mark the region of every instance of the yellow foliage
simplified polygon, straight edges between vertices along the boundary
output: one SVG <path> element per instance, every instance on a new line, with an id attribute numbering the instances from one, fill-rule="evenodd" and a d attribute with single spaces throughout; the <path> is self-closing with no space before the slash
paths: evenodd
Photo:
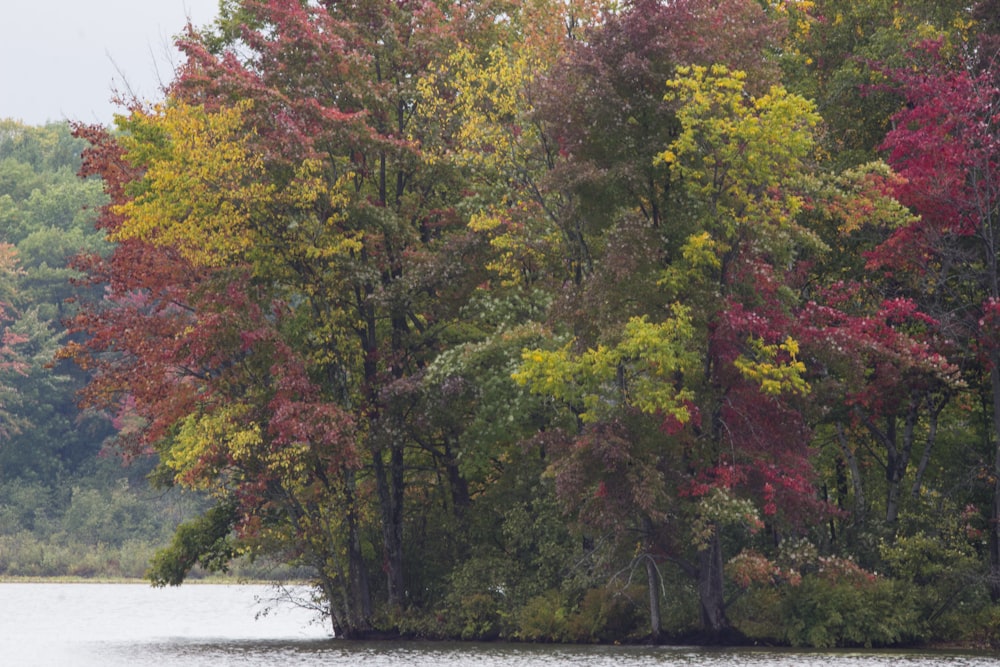
<path id="1" fill-rule="evenodd" d="M 250 103 L 243 103 L 211 113 L 199 107 L 178 102 L 158 105 L 149 113 L 139 111 L 117 122 L 125 133 L 121 140 L 129 160 L 146 169 L 134 199 L 114 208 L 125 220 L 112 236 L 111 240 L 141 239 L 158 244 L 174 246 L 194 264 L 213 266 L 223 265 L 246 250 L 252 242 L 248 220 L 273 197 L 274 186 L 264 184 L 259 177 L 263 167 L 261 158 L 252 154 L 248 146 L 253 133 L 242 128 L 242 115 Z"/>
<path id="2" fill-rule="evenodd" d="M 278 474 L 290 488 L 295 488 L 298 481 L 305 476 L 305 455 L 309 451 L 306 443 L 296 443 L 280 447 L 266 440 L 260 424 L 251 418 L 248 406 L 241 404 L 228 404 L 209 412 L 189 415 L 180 421 L 175 435 L 160 452 L 162 462 L 175 473 L 176 482 L 190 488 L 207 489 L 226 480 L 222 471 L 206 464 L 212 461 L 224 460 L 229 465 L 259 470 L 262 466 Z"/>
<path id="3" fill-rule="evenodd" d="M 678 383 L 678 379 L 698 365 L 690 346 L 695 333 L 687 308 L 675 303 L 672 317 L 660 323 L 650 323 L 646 317 L 632 318 L 626 325 L 620 342 L 613 346 L 601 345 L 578 354 L 573 353 L 571 343 L 556 351 L 526 350 L 522 353 L 522 364 L 513 377 L 520 384 L 528 386 L 533 393 L 551 396 L 579 409 L 582 422 L 596 422 L 619 405 L 628 404 L 648 413 L 668 414 L 685 424 L 690 418 L 686 403 L 694 398 L 691 390 Z"/>
<path id="4" fill-rule="evenodd" d="M 735 366 L 743 376 L 759 384 L 763 392 L 772 395 L 778 395 L 782 393 L 797 393 L 805 396 L 811 389 L 804 377 L 806 370 L 805 364 L 797 359 L 799 348 L 797 341 L 789 336 L 782 343 L 769 345 L 764 343 L 761 339 L 751 338 L 749 344 L 753 356 L 742 355 L 735 360 Z"/>
<path id="5" fill-rule="evenodd" d="M 180 423 L 176 434 L 165 449 L 160 452 L 162 462 L 176 473 L 175 478 L 178 483 L 189 487 L 205 489 L 215 482 L 217 470 L 205 470 L 202 476 L 193 476 L 192 472 L 202 466 L 208 458 L 217 456 L 222 448 L 244 457 L 250 452 L 260 447 L 262 443 L 260 426 L 248 419 L 246 406 L 233 404 L 222 407 L 211 413 L 193 414 L 186 416 Z"/>
<path id="6" fill-rule="evenodd" d="M 436 127 L 442 136 L 423 147 L 430 162 L 447 161 L 465 171 L 479 198 L 470 216 L 469 226 L 473 230 L 487 235 L 497 255 L 486 265 L 505 285 L 528 282 L 544 260 L 543 250 L 559 241 L 559 235 L 538 205 L 530 182 L 548 168 L 540 130 L 532 119 L 534 108 L 530 93 L 530 86 L 544 70 L 546 61 L 540 51 L 549 48 L 550 43 L 543 40 L 510 46 L 498 45 L 482 56 L 469 47 L 457 48 L 441 65 L 417 82 L 420 99 L 417 110 L 426 118 L 420 127 Z"/>
<path id="7" fill-rule="evenodd" d="M 721 268 L 720 251 L 720 244 L 716 242 L 708 231 L 703 231 L 702 233 L 691 235 L 681 250 L 683 259 L 693 267 L 707 266 L 716 269 Z"/>
<path id="8" fill-rule="evenodd" d="M 679 67 L 675 78 L 667 82 L 667 100 L 679 103 L 677 116 L 682 128 L 677 138 L 658 156 L 658 160 L 668 164 L 672 175 L 694 200 L 705 204 L 704 211 L 708 214 L 702 221 L 715 243 L 729 246 L 748 225 L 755 228 L 757 236 L 781 243 L 788 232 L 807 235 L 794 221 L 804 206 L 804 199 L 796 189 L 796 184 L 808 170 L 807 163 L 815 149 L 814 129 L 821 120 L 812 103 L 775 85 L 764 95 L 753 97 L 745 89 L 746 73 L 730 70 L 721 64 L 708 68 L 699 66 Z M 687 250 L 694 257 L 708 257 L 689 239 Z"/>

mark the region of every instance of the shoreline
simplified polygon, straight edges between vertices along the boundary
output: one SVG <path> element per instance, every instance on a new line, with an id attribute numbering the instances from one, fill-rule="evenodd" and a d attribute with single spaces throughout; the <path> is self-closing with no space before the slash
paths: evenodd
<path id="1" fill-rule="evenodd" d="M 838 647 L 821 650 L 830 652 L 849 651 L 868 651 L 879 653 L 898 651 L 940 653 L 995 653 L 999 648 L 983 641 L 948 641 L 922 644 L 904 644 L 875 647 Z M 149 580 L 140 578 L 64 576 L 0 576 L 0 584 L 83 584 L 143 585 L 155 588 Z M 543 641 L 529 642 L 512 639 L 501 639 L 489 641 L 442 637 L 423 637 L 397 632 L 373 632 L 363 637 L 337 639 L 348 642 L 402 643 L 407 642 L 435 643 L 442 642 L 458 643 L 545 644 L 553 643 Z M 634 641 L 613 642 L 617 645 L 678 647 L 687 646 L 710 649 L 715 648 L 744 649 L 748 650 L 813 651 L 817 649 L 778 644 L 752 642 L 714 645 L 688 641 L 666 641 L 655 644 L 638 639 Z M 244 579 L 224 575 L 214 575 L 184 581 L 183 586 L 309 586 L 309 581 L 286 581 Z M 584 643 L 567 645 L 595 645 Z"/>

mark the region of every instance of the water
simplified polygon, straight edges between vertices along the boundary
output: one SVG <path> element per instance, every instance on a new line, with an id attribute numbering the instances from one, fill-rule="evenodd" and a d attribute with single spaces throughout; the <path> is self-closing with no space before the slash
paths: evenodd
<path id="1" fill-rule="evenodd" d="M 326 627 L 315 622 L 311 611 L 284 605 L 257 619 L 264 606 L 258 600 L 272 597 L 272 590 L 263 586 L 189 585 L 174 589 L 154 589 L 142 584 L 0 584 L 0 667 L 282 667 L 534 667 L 687 667 L 944 667 L 996 667 L 1000 655 L 895 651 L 802 652 L 770 650 L 710 650 L 669 647 L 566 646 L 411 642 L 349 642 L 332 640 Z"/>

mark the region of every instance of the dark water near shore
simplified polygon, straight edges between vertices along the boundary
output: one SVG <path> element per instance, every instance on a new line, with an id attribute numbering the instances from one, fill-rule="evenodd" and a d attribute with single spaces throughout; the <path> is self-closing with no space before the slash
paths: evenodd
<path id="1" fill-rule="evenodd" d="M 345 642 L 332 639 L 324 625 L 316 624 L 310 611 L 282 605 L 261 618 L 256 618 L 264 606 L 258 600 L 271 598 L 272 590 L 263 586 L 191 585 L 175 589 L 154 589 L 141 584 L 42 584 L 0 584 L 0 665 L 7 667 L 224 667 L 228 666 L 373 667 L 527 667 L 536 665 L 550 667 L 680 667 L 690 665 L 709 667 L 944 667 L 996 667 L 1000 662 L 1000 654 L 863 651 L 811 652 L 768 650 L 711 650 L 670 647 L 626 647 L 397 642 Z"/>

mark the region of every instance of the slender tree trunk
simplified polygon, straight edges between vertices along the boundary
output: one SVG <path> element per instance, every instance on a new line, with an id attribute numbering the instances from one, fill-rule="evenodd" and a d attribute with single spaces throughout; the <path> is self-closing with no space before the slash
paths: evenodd
<path id="1" fill-rule="evenodd" d="M 864 524 L 867 506 L 862 477 L 856 456 L 850 447 L 841 424 L 837 423 L 836 427 L 839 447 L 849 470 L 854 493 L 854 511 L 855 522 L 859 525 Z"/>
<path id="2" fill-rule="evenodd" d="M 907 412 L 901 443 L 897 443 L 897 435 L 894 427 L 891 434 L 892 446 L 892 455 L 889 459 L 887 474 L 888 485 L 886 507 L 886 522 L 893 525 L 898 519 L 901 501 L 903 479 L 907 471 L 912 448 L 918 409 L 919 401 L 912 401 Z"/>
<path id="3" fill-rule="evenodd" d="M 935 443 L 939 417 L 947 402 L 947 397 L 943 397 L 936 405 L 932 405 L 928 428 L 928 433 L 923 452 L 916 471 L 914 482 L 911 488 L 911 497 L 915 498 L 919 497 L 922 484 L 923 477 L 929 462 L 932 449 Z"/>
<path id="4" fill-rule="evenodd" d="M 391 607 L 402 608 L 405 594 L 403 560 L 403 503 L 404 483 L 403 446 L 395 441 L 389 448 L 389 460 L 387 465 L 380 450 L 374 454 L 374 463 L 377 489 L 379 497 L 382 517 L 383 551 L 383 567 L 386 577 L 388 602 Z"/>
<path id="5" fill-rule="evenodd" d="M 463 518 L 471 504 L 471 500 L 468 483 L 460 472 L 457 458 L 452 450 L 450 442 L 446 439 L 444 444 L 443 461 L 447 473 L 453 510 L 456 517 Z"/>
<path id="6" fill-rule="evenodd" d="M 989 588 L 991 598 L 994 603 L 1000 602 L 1000 351 L 994 348 L 990 354 L 991 369 L 990 374 L 992 394 L 994 441 L 993 498 L 991 507 L 989 548 L 990 554 Z"/>
<path id="7" fill-rule="evenodd" d="M 711 643 L 721 643 L 725 641 L 732 630 L 725 613 L 723 566 L 721 543 L 717 530 L 708 543 L 698 554 L 699 569 L 698 574 L 698 584 L 702 629 L 706 639 Z"/>
<path id="8" fill-rule="evenodd" d="M 651 638 L 654 642 L 658 643 L 662 637 L 662 623 L 660 603 L 660 589 L 659 574 L 651 556 L 647 555 L 645 559 L 648 586 Z"/>
<path id="9" fill-rule="evenodd" d="M 355 480 L 353 471 L 346 472 L 347 505 L 348 509 L 346 519 L 348 530 L 348 572 L 350 596 L 350 605 L 348 611 L 349 635 L 363 634 L 371 629 L 372 603 L 367 567 L 364 561 L 361 543 L 360 528 L 357 516 L 354 496 Z"/>

